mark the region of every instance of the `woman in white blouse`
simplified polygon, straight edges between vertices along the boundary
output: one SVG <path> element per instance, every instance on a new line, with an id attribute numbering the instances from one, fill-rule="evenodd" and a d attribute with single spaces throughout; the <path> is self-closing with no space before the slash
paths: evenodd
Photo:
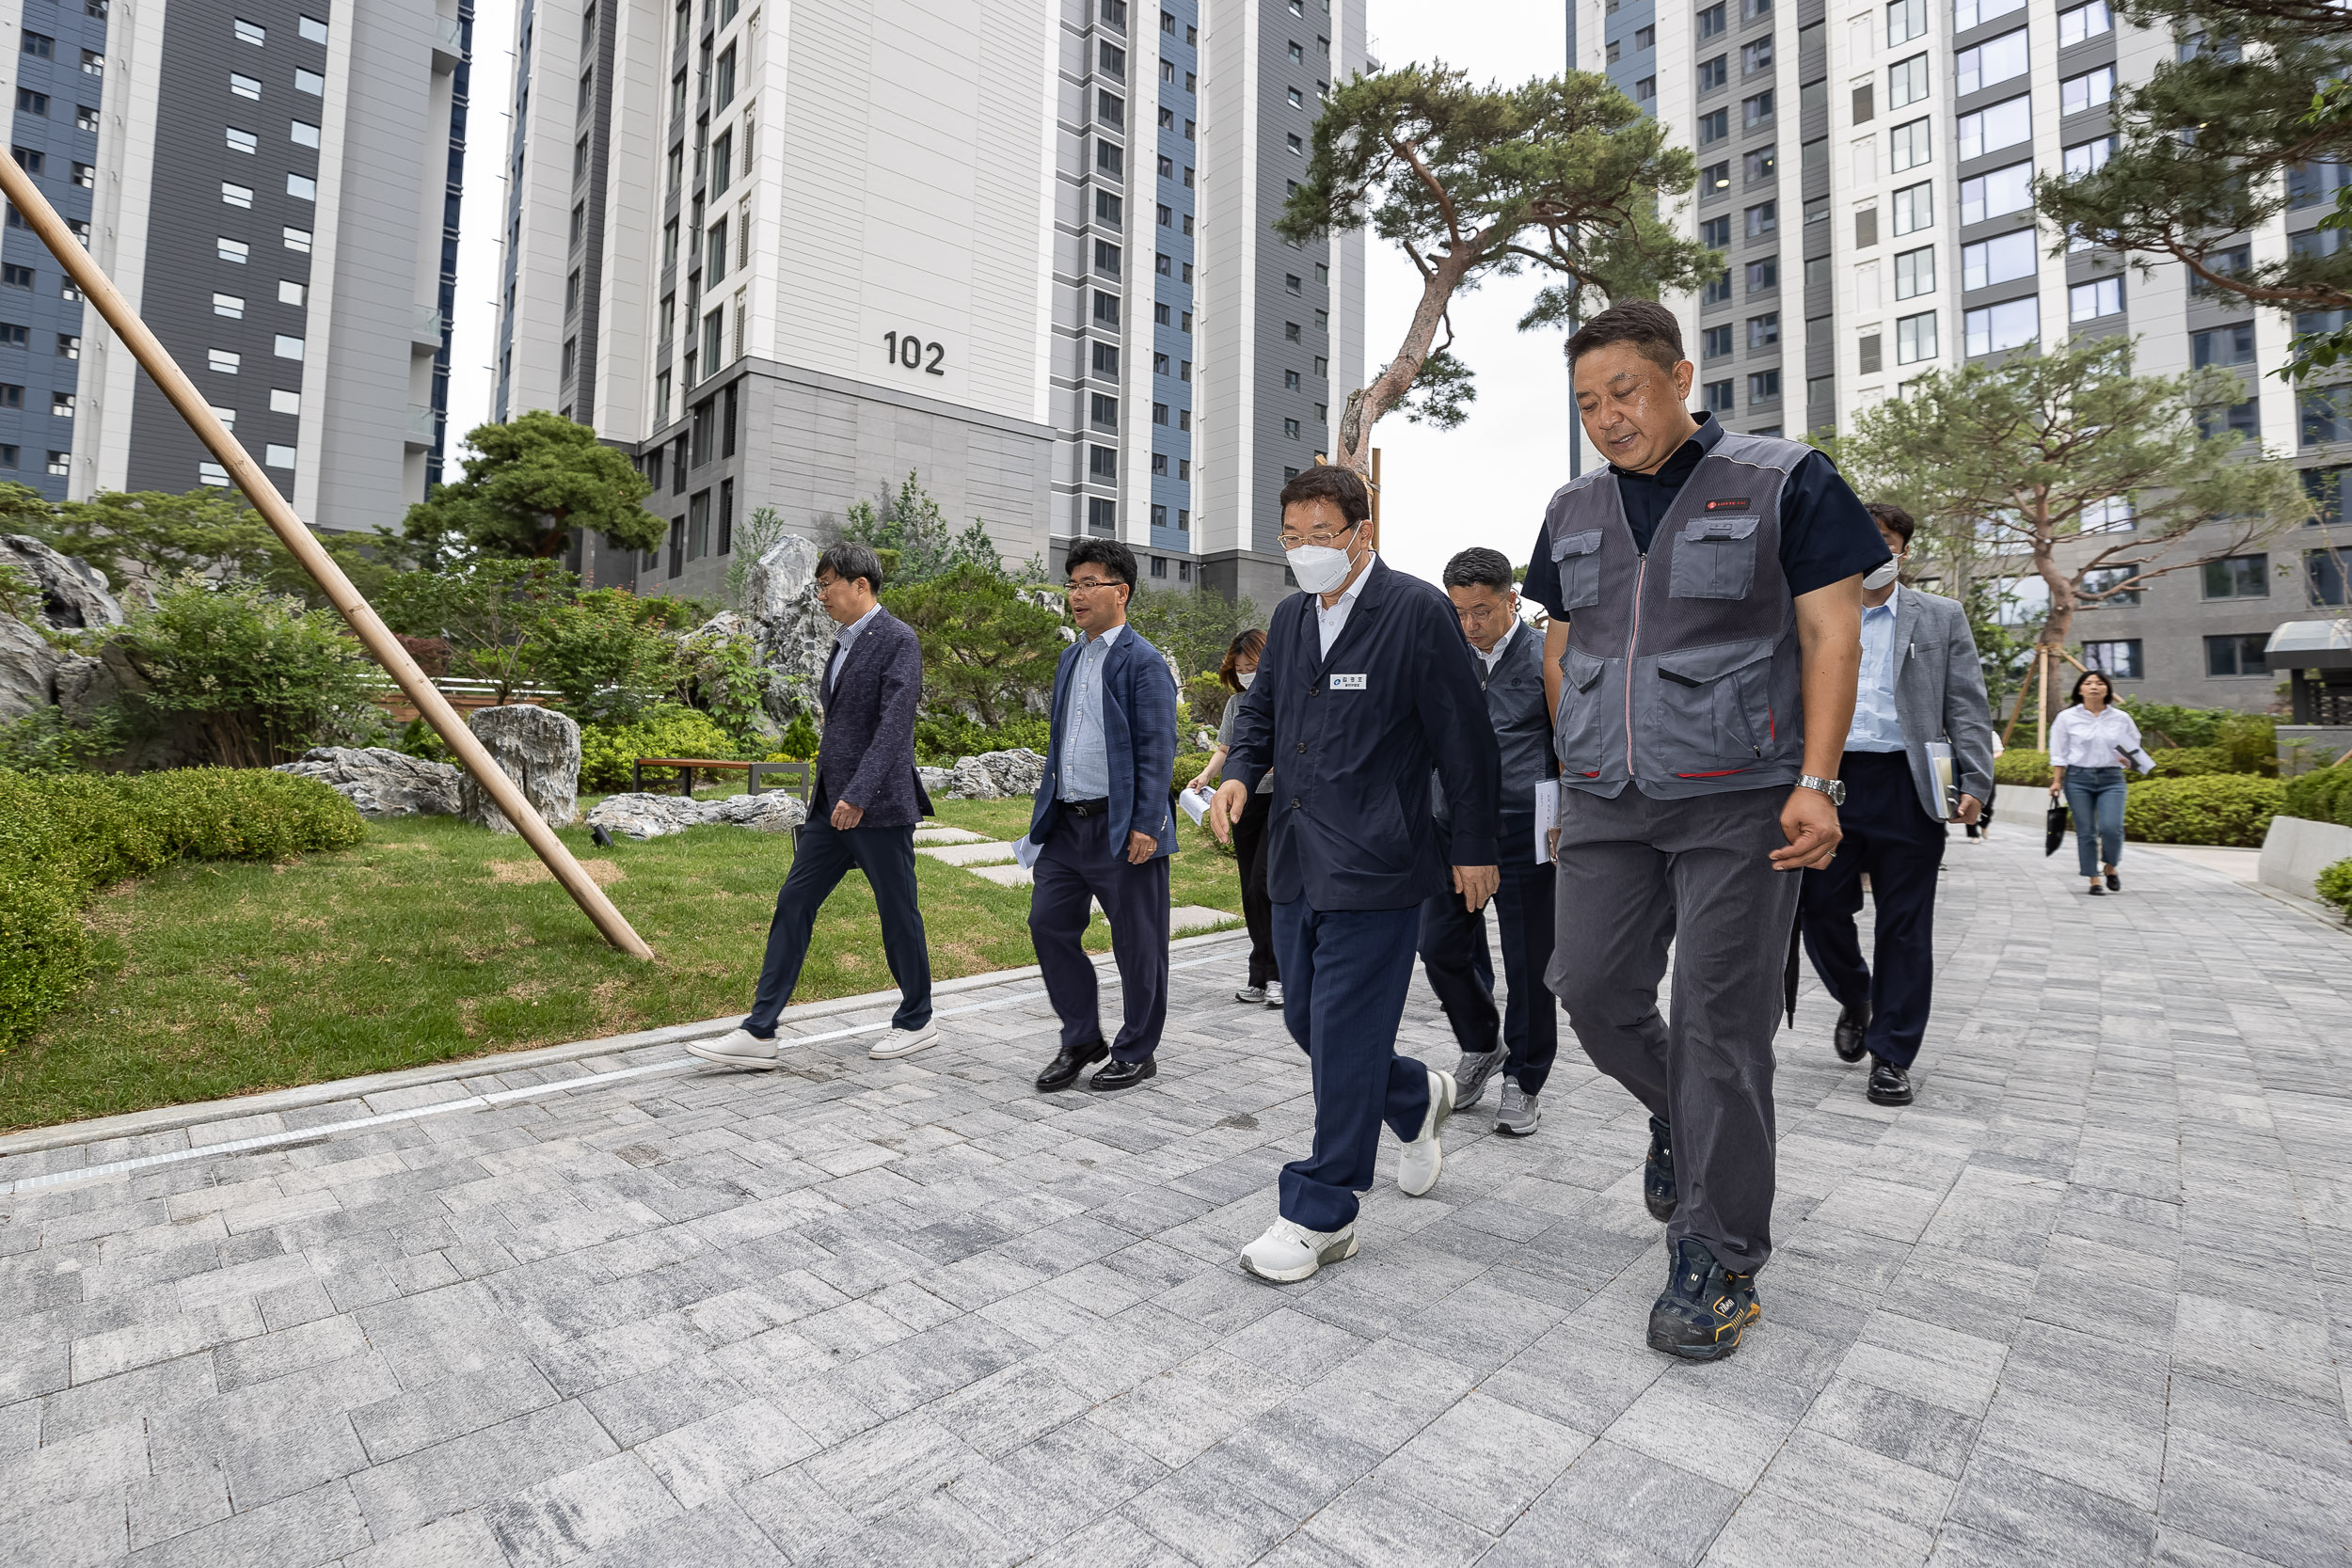
<path id="1" fill-rule="evenodd" d="M 2130 714 L 2111 703 L 2112 689 L 2106 675 L 2094 671 L 2084 673 L 2074 687 L 2073 703 L 2053 721 L 2049 735 L 2053 799 L 2063 792 L 2074 821 L 2080 874 L 2088 880 L 2088 894 L 2098 896 L 2122 888 L 2117 867 L 2122 843 L 2125 793 L 2124 765 L 2140 747 L 2140 736 Z"/>

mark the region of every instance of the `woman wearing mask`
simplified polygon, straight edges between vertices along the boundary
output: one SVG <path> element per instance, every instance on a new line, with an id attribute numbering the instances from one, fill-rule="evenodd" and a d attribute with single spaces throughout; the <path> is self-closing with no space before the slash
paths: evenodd
<path id="1" fill-rule="evenodd" d="M 2140 736 L 2131 716 L 2112 702 L 2112 688 L 2106 674 L 2090 670 L 2076 681 L 2071 705 L 2053 721 L 2049 736 L 2053 799 L 2063 793 L 2074 825 L 2080 874 L 2087 879 L 2090 896 L 2122 890 L 2117 867 L 2122 841 L 2125 796 L 2124 763 L 2140 749 Z"/>
<path id="2" fill-rule="evenodd" d="M 1247 987 L 1235 992 L 1237 1001 L 1280 1008 L 1284 998 L 1271 940 L 1271 906 L 1268 899 L 1265 864 L 1269 798 L 1263 779 L 1252 785 L 1249 799 L 1233 826 L 1233 843 L 1240 863 L 1245 918 L 1251 942 Z M 1266 640 L 1263 629 L 1247 628 L 1234 637 L 1218 671 L 1218 679 L 1235 697 L 1251 684 Z M 1205 767 L 1187 787 L 1206 793 L 1215 790 L 1232 742 L 1237 704 L 1229 698 L 1219 726 L 1216 747 Z"/>

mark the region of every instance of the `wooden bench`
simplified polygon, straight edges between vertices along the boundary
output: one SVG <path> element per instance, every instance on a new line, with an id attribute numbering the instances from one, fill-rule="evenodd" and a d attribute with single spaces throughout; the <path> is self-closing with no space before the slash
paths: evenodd
<path id="1" fill-rule="evenodd" d="M 644 792 L 643 769 L 647 767 L 678 768 L 681 795 L 691 797 L 694 770 L 723 771 L 737 770 L 747 771 L 750 794 L 762 793 L 763 780 L 776 778 L 784 780 L 783 788 L 806 801 L 813 783 L 813 764 L 806 762 L 753 762 L 724 759 L 670 757 L 643 757 L 634 759 L 632 766 L 632 788 Z"/>

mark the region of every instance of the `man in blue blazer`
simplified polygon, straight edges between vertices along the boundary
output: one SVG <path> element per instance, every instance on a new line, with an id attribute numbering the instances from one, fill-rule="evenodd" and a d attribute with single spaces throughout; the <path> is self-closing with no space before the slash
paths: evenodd
<path id="1" fill-rule="evenodd" d="M 1423 900 L 1450 889 L 1470 911 L 1481 909 L 1497 887 L 1498 744 L 1450 602 L 1428 584 L 1395 573 L 1374 555 L 1368 491 L 1357 473 L 1321 465 L 1297 475 L 1282 488 L 1282 547 L 1301 589 L 1274 611 L 1256 679 L 1240 699 L 1225 775 L 1209 817 L 1221 841 L 1248 798 L 1248 784 L 1272 769 L 1267 876 L 1277 956 L 1285 983 L 1284 1023 L 1311 1059 L 1315 1106 L 1313 1152 L 1280 1172 L 1279 1219 L 1242 1253 L 1244 1268 L 1271 1281 L 1293 1282 L 1356 1253 L 1357 1193 L 1372 1186 L 1382 1122 L 1405 1144 L 1397 1181 L 1408 1196 L 1428 1193 L 1442 1166 L 1438 1132 L 1456 1100 L 1454 1078 L 1395 1053 L 1394 1038 L 1410 982 Z M 1450 849 L 1441 847 L 1430 800 L 1433 768 L 1452 807 Z"/>
<path id="2" fill-rule="evenodd" d="M 880 913 L 884 954 L 903 996 L 891 1028 L 868 1053 L 875 1060 L 900 1057 L 936 1043 L 926 934 L 917 902 L 913 838 L 914 827 L 931 807 L 914 768 L 913 726 L 922 687 L 921 649 L 915 632 L 878 604 L 883 572 L 875 551 L 862 544 L 841 543 L 821 553 L 815 577 L 822 605 L 840 629 L 819 687 L 825 720 L 808 819 L 797 833 L 793 860 L 777 901 L 754 1007 L 739 1028 L 717 1039 L 688 1043 L 689 1053 L 723 1066 L 772 1069 L 777 1064 L 776 1023 L 797 983 L 819 907 L 851 868 L 865 871 Z"/>
<path id="3" fill-rule="evenodd" d="M 1088 1084 L 1097 1092 L 1128 1088 L 1156 1075 L 1155 1051 L 1167 1019 L 1169 932 L 1169 856 L 1176 845 L 1170 796 L 1177 722 L 1175 684 L 1160 653 L 1126 624 L 1126 607 L 1136 588 L 1136 560 L 1127 546 L 1113 540 L 1088 538 L 1073 545 L 1067 559 L 1070 612 L 1083 634 L 1059 660 L 1052 699 L 1049 751 L 1027 839 L 1037 847 L 1029 923 L 1043 981 L 1062 1026 L 1058 1053 L 1035 1082 L 1041 1093 L 1067 1089 L 1089 1064 L 1111 1058 Z M 1081 944 L 1093 902 L 1104 909 L 1123 992 L 1123 1025 L 1111 1044 L 1102 1038 L 1095 967 Z"/>

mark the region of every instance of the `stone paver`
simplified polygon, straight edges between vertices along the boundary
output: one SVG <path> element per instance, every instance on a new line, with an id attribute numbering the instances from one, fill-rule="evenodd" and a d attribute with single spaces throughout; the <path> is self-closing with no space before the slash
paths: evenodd
<path id="1" fill-rule="evenodd" d="M 796 1020 L 803 1044 L 772 1076 L 679 1070 L 675 1044 L 470 1078 L 413 1100 L 385 1096 L 0 1158 L 0 1564 L 2345 1564 L 2352 1449 L 2352 938 L 2195 863 L 2133 852 L 2124 896 L 2090 902 L 2017 831 L 1949 856 L 1939 1011 L 1910 1110 L 1875 1110 L 1826 1047 L 1830 1007 L 1813 986 L 1781 1043 L 1779 1254 L 1759 1280 L 1766 1316 L 1739 1357 L 1712 1369 L 1669 1363 L 1641 1343 L 1663 1249 L 1639 1198 L 1642 1115 L 1569 1049 L 1532 1140 L 1489 1137 L 1492 1101 L 1452 1124 L 1444 1180 L 1420 1201 L 1394 1189 L 1392 1147 L 1365 1206 L 1360 1257 L 1291 1290 L 1242 1276 L 1233 1255 L 1270 1217 L 1274 1173 L 1307 1139 L 1308 1072 L 1271 1012 L 1232 1004 L 1241 944 L 1213 938 L 1182 948 L 1161 1077 L 1115 1101 L 1030 1091 L 1052 1033 L 1034 978 L 943 996 L 947 1047 L 887 1065 L 862 1053 L 882 1007 Z M 1443 1022 L 1417 985 L 1406 1043 L 1450 1063 Z"/>

